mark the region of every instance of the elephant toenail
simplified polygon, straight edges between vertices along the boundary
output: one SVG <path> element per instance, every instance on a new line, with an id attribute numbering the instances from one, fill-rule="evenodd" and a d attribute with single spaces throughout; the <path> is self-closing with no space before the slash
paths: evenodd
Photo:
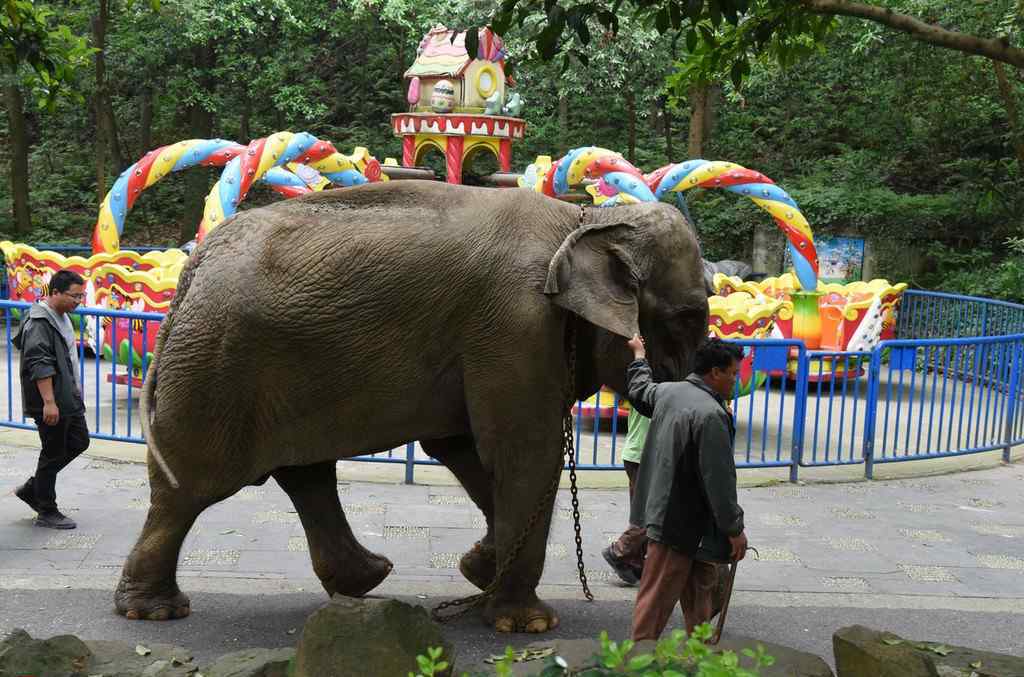
<path id="1" fill-rule="evenodd" d="M 159 621 L 167 620 L 170 616 L 170 610 L 165 607 L 161 607 L 151 612 L 148 616 L 148 620 Z"/>
<path id="2" fill-rule="evenodd" d="M 495 619 L 494 627 L 496 632 L 507 633 L 515 632 L 515 625 L 513 619 L 506 617 Z"/>
<path id="3" fill-rule="evenodd" d="M 526 633 L 542 633 L 548 631 L 548 623 L 543 619 L 533 619 L 526 626 Z"/>
<path id="4" fill-rule="evenodd" d="M 139 620 L 139 614 L 137 610 L 132 609 L 125 611 L 125 617 L 130 620 Z"/>

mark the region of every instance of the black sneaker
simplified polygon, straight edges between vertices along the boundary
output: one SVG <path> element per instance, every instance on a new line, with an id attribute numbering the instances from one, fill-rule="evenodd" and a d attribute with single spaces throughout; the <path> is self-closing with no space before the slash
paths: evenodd
<path id="1" fill-rule="evenodd" d="M 35 521 L 36 526 L 55 529 L 75 529 L 77 526 L 76 522 L 55 509 L 51 511 L 40 513 Z"/>
<path id="2" fill-rule="evenodd" d="M 604 558 L 622 581 L 629 585 L 635 585 L 639 582 L 640 578 L 637 574 L 635 568 L 629 564 L 621 557 L 614 552 L 613 547 L 610 545 L 601 551 Z"/>
<path id="3" fill-rule="evenodd" d="M 34 512 L 39 513 L 40 509 L 38 504 L 35 499 L 34 490 L 26 482 L 15 490 L 14 494 L 31 508 Z"/>

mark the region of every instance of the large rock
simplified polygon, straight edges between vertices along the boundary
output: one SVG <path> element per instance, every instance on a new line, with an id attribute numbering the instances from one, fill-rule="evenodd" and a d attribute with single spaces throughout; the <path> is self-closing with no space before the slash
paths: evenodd
<path id="1" fill-rule="evenodd" d="M 289 667 L 296 654 L 295 649 L 285 648 L 271 650 L 267 649 L 256 648 L 242 650 L 227 654 L 219 658 L 212 664 L 202 669 L 201 672 L 204 677 L 289 677 Z"/>
<path id="2" fill-rule="evenodd" d="M 92 653 L 85 643 L 71 635 L 58 636 L 48 639 L 33 639 L 24 629 L 15 629 L 0 642 L 0 675 L 31 675 L 35 677 L 66 677 L 70 675 L 84 674 L 92 657 Z"/>
<path id="3" fill-rule="evenodd" d="M 921 642 L 904 639 L 892 633 L 874 630 L 855 624 L 836 631 L 833 636 L 833 646 L 838 677 L 970 677 L 1024 677 L 1024 658 L 932 642 Z"/>
<path id="4" fill-rule="evenodd" d="M 772 666 L 760 669 L 761 677 L 833 677 L 833 672 L 827 663 L 818 656 L 775 644 L 741 636 L 726 634 L 716 648 L 720 651 L 730 650 L 740 656 L 741 665 L 750 669 L 753 662 L 739 653 L 745 648 L 755 648 L 758 643 L 764 646 L 767 653 L 776 659 Z M 534 642 L 524 649 L 541 652 L 551 649 L 566 662 L 570 675 L 598 666 L 594 656 L 600 652 L 600 643 L 598 639 L 561 640 Z M 518 677 L 541 674 L 545 660 L 534 660 L 528 662 L 518 663 L 513 666 L 512 674 Z M 633 653 L 653 653 L 656 641 L 646 640 L 637 643 Z"/>
<path id="5" fill-rule="evenodd" d="M 120 641 L 85 641 L 93 655 L 88 670 L 88 675 L 103 675 L 103 677 L 187 677 L 194 674 L 198 667 L 194 662 L 190 651 L 182 647 L 159 643 L 132 644 Z"/>
<path id="6" fill-rule="evenodd" d="M 389 599 L 359 599 L 335 595 L 329 602 L 311 615 L 306 621 L 297 647 L 294 677 L 338 677 L 354 675 L 404 675 L 418 672 L 416 655 L 426 655 L 428 647 L 442 647 L 449 666 L 454 664 L 452 647 L 443 639 L 439 626 L 432 621 L 424 608 Z"/>

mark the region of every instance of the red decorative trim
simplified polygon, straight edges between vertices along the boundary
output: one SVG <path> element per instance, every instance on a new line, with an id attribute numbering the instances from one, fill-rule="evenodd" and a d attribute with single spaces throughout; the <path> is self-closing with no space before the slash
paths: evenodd
<path id="1" fill-rule="evenodd" d="M 464 143 L 462 137 L 449 137 L 447 145 L 446 154 L 447 182 L 454 184 L 461 184 L 461 179 L 463 156 Z"/>
<path id="2" fill-rule="evenodd" d="M 461 137 L 470 136 L 507 138 L 513 140 L 523 138 L 525 134 L 525 121 L 517 118 L 476 114 L 401 113 L 392 115 L 392 126 L 395 136 L 405 136 L 419 134 L 430 134 Z"/>
<path id="3" fill-rule="evenodd" d="M 414 136 L 409 135 L 403 137 L 403 149 L 402 164 L 406 167 L 411 167 L 415 166 L 415 149 L 416 145 Z"/>
<path id="4" fill-rule="evenodd" d="M 511 172 L 512 150 L 512 143 L 510 139 L 502 139 L 499 144 L 499 151 L 498 160 L 501 171 L 506 172 Z"/>

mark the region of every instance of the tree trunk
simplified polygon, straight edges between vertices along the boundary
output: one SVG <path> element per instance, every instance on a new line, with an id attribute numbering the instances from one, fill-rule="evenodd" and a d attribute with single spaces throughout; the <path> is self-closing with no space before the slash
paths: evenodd
<path id="1" fill-rule="evenodd" d="M 636 118 L 635 95 L 632 89 L 626 90 L 626 101 L 628 124 L 628 154 L 627 158 L 629 162 L 635 165 L 636 137 Z"/>
<path id="2" fill-rule="evenodd" d="M 558 100 L 558 121 L 561 139 L 561 146 L 558 150 L 562 156 L 568 149 L 568 144 L 569 104 L 568 97 L 564 92 L 560 92 Z"/>
<path id="3" fill-rule="evenodd" d="M 689 97 L 691 110 L 688 145 L 688 159 L 696 159 L 703 157 L 704 141 L 704 136 L 706 125 L 707 103 L 709 86 L 705 83 L 698 83 L 690 87 Z"/>
<path id="4" fill-rule="evenodd" d="M 240 116 L 240 132 L 239 143 L 247 144 L 253 139 L 251 128 L 252 101 L 247 92 L 242 98 Z"/>
<path id="5" fill-rule="evenodd" d="M 186 176 L 186 193 L 189 197 L 180 227 L 179 244 L 184 244 L 195 237 L 204 212 L 206 198 L 211 188 L 209 171 L 199 168 L 193 168 Z M 193 48 L 193 60 L 199 72 L 204 74 L 199 82 L 202 92 L 213 94 L 214 83 L 209 74 L 215 66 L 216 56 L 211 42 L 205 45 Z M 213 137 L 214 117 L 212 112 L 205 110 L 201 104 L 195 104 L 188 109 L 190 133 L 191 138 L 207 139 Z"/>
<path id="6" fill-rule="evenodd" d="M 1013 46 L 1004 38 L 985 38 L 946 29 L 936 24 L 928 23 L 912 16 L 894 11 L 888 7 L 847 0 L 796 0 L 797 4 L 814 13 L 848 16 L 873 21 L 905 33 L 915 40 L 965 53 L 978 55 L 1009 64 L 1024 69 L 1024 49 Z"/>
<path id="7" fill-rule="evenodd" d="M 140 100 L 140 137 L 141 151 L 140 156 L 152 149 L 152 141 L 153 105 L 153 92 L 151 87 L 145 86 L 142 90 Z"/>
<path id="8" fill-rule="evenodd" d="M 118 130 L 106 80 L 105 65 L 105 40 L 109 19 L 109 0 L 98 0 L 98 14 L 93 19 L 94 46 L 97 48 L 95 66 L 96 88 L 94 103 L 98 128 L 102 128 L 102 135 L 97 136 L 98 143 L 104 141 L 116 173 L 123 169 L 124 161 L 118 134 Z M 97 151 L 101 150 L 103 146 L 98 146 Z"/>
<path id="9" fill-rule="evenodd" d="M 671 108 L 668 104 L 667 98 L 661 98 L 660 105 L 662 112 L 664 133 L 666 156 L 666 163 L 671 163 L 675 162 L 673 142 L 673 120 Z"/>
<path id="10" fill-rule="evenodd" d="M 125 168 L 125 162 L 119 138 L 118 127 L 109 91 L 104 86 L 103 105 L 105 131 L 108 141 L 110 156 L 115 172 L 118 173 Z"/>
<path id="11" fill-rule="evenodd" d="M 996 77 L 1000 94 L 1007 114 L 1011 141 L 1020 167 L 1024 169 L 1024 137 L 1021 133 L 1016 99 L 1002 63 L 993 59 L 992 63 Z"/>
<path id="12" fill-rule="evenodd" d="M 104 101 L 105 93 L 105 37 L 109 11 L 108 0 L 98 0 L 98 10 L 92 21 L 93 45 L 96 50 L 95 55 L 95 90 L 93 100 L 93 110 L 95 121 L 95 147 L 94 151 L 97 194 L 97 204 L 101 203 L 107 191 L 106 184 L 107 127 L 105 105 Z"/>
<path id="13" fill-rule="evenodd" d="M 705 98 L 705 111 L 703 128 L 702 145 L 706 148 L 709 144 L 712 137 L 717 118 L 718 109 L 722 94 L 722 88 L 720 84 L 710 84 L 708 88 L 707 96 Z"/>
<path id="14" fill-rule="evenodd" d="M 14 224 L 14 233 L 19 234 L 27 233 L 31 228 L 31 216 L 29 194 L 28 152 L 29 144 L 23 96 L 13 77 L 9 76 L 9 82 L 5 87 L 5 99 L 8 116 L 8 130 L 11 146 L 10 175 Z"/>

